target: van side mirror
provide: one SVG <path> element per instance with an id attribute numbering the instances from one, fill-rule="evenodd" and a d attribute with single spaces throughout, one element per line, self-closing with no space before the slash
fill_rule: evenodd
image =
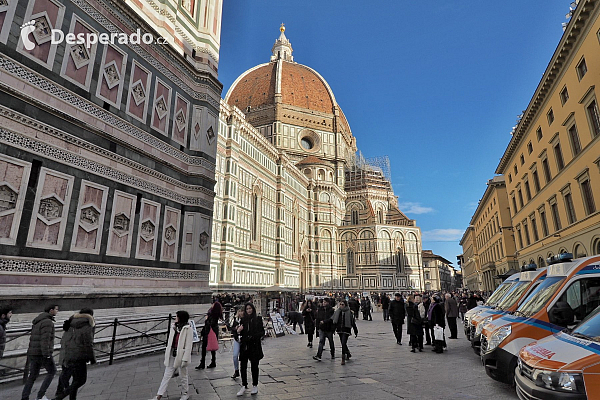
<path id="1" fill-rule="evenodd" d="M 559 301 L 550 309 L 549 314 L 549 318 L 551 323 L 561 326 L 566 327 L 574 323 L 575 319 L 575 314 L 572 308 L 567 302 L 563 301 Z"/>

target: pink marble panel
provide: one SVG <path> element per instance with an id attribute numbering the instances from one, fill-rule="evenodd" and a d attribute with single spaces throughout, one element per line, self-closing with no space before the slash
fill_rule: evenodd
<path id="1" fill-rule="evenodd" d="M 102 205 L 104 191 L 100 189 L 88 186 L 83 186 L 85 187 L 85 191 L 82 205 L 89 204 L 93 204 L 100 209 Z"/>
<path id="2" fill-rule="evenodd" d="M 12 225 L 14 214 L 11 214 L 0 217 L 0 238 L 9 238 L 10 236 Z"/>
<path id="3" fill-rule="evenodd" d="M 173 129 L 173 139 L 182 144 L 185 145 L 187 129 L 188 121 L 188 104 L 180 97 L 176 95 L 176 102 L 174 114 Z M 177 122 L 178 114 L 181 109 L 181 112 L 185 121 L 180 130 Z"/>
<path id="4" fill-rule="evenodd" d="M 5 11 L 1 12 L 0 13 L 0 30 L 1 32 L 7 13 L 6 11 Z"/>
<path id="5" fill-rule="evenodd" d="M 78 230 L 76 242 L 76 247 L 84 249 L 94 249 L 96 244 L 96 240 L 98 229 L 91 230 L 90 232 L 86 232 L 82 227 L 78 227 Z"/>
<path id="6" fill-rule="evenodd" d="M 10 184 L 14 188 L 18 190 L 20 189 L 23 174 L 24 170 L 24 167 L 0 160 L 0 181 L 4 181 Z"/>
<path id="7" fill-rule="evenodd" d="M 138 254 L 142 256 L 152 256 L 153 253 L 154 239 L 150 240 L 147 242 L 140 237 L 139 242 L 139 249 Z"/>
<path id="8" fill-rule="evenodd" d="M 125 234 L 124 236 L 120 237 L 115 233 L 113 232 L 110 234 L 112 235 L 111 244 L 111 251 L 114 252 L 121 254 L 126 254 L 128 249 L 127 247 L 129 234 Z"/>
<path id="9" fill-rule="evenodd" d="M 129 112 L 142 120 L 146 119 L 145 118 L 144 111 L 146 100 L 141 101 L 139 105 L 136 104 L 135 99 L 133 95 L 133 89 L 137 81 L 141 79 L 141 83 L 145 90 L 146 95 L 149 89 L 147 82 L 148 78 L 148 73 L 140 68 L 134 63 L 132 69 L 133 67 L 133 76 L 132 81 L 131 79 L 132 84 L 129 89 L 129 103 L 128 110 Z"/>
<path id="10" fill-rule="evenodd" d="M 85 85 L 86 83 L 86 79 L 89 68 L 93 68 L 93 60 L 82 66 L 78 69 L 73 59 L 73 55 L 71 52 L 72 46 L 67 46 L 69 52 L 68 57 L 68 61 L 66 69 L 65 74 L 80 84 Z M 87 28 L 78 21 L 74 25 L 73 33 L 76 35 L 82 33 L 86 35 L 93 32 Z M 90 57 L 92 56 L 92 44 L 86 46 L 87 50 L 87 56 Z"/>
<path id="11" fill-rule="evenodd" d="M 163 242 L 163 258 L 168 259 L 174 259 L 175 257 L 175 244 L 169 245 L 165 242 Z"/>
<path id="12" fill-rule="evenodd" d="M 110 89 L 107 83 L 103 73 L 104 66 L 114 61 L 116 62 L 117 69 L 120 69 L 119 72 L 123 77 L 124 72 L 121 67 L 123 60 L 123 55 L 119 52 L 115 50 L 112 46 L 108 45 L 107 48 L 103 68 L 100 72 L 101 80 L 101 85 L 100 94 L 104 97 L 115 103 L 117 102 L 118 98 L 118 93 L 119 89 L 122 85 L 122 82 Z"/>
<path id="13" fill-rule="evenodd" d="M 155 99 L 152 112 L 153 116 L 152 126 L 156 129 L 164 133 L 166 133 L 167 126 L 169 114 L 170 102 L 169 89 L 159 81 L 156 81 L 155 90 Z M 157 101 L 162 95 L 166 106 L 167 111 L 161 120 L 158 112 L 156 107 Z"/>
<path id="14" fill-rule="evenodd" d="M 35 15 L 39 13 L 46 12 L 48 16 L 52 28 L 59 29 L 57 25 L 57 21 L 59 13 L 59 8 L 56 4 L 49 0 L 34 0 L 35 2 L 32 11 L 32 15 Z M 44 63 L 48 62 L 51 46 L 51 42 L 49 41 L 40 45 L 38 43 L 30 52 L 23 48 L 23 52 L 27 52 Z"/>
<path id="15" fill-rule="evenodd" d="M 156 217 L 157 207 L 153 205 L 149 204 L 144 204 L 144 208 L 142 218 L 145 219 L 149 218 L 154 224 L 156 228 Z"/>
<path id="16" fill-rule="evenodd" d="M 36 223 L 33 239 L 33 241 L 44 244 L 55 245 L 58 243 L 59 237 L 60 223 L 55 223 L 52 225 L 46 225 L 45 223 L 38 219 Z"/>
<path id="17" fill-rule="evenodd" d="M 45 179 L 44 186 L 42 192 L 42 197 L 53 194 L 56 194 L 60 199 L 64 201 L 67 193 L 68 187 L 68 181 L 65 179 L 48 174 Z"/>

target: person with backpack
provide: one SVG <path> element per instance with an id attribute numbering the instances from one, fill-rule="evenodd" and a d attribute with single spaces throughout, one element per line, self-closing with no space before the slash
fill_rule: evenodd
<path id="1" fill-rule="evenodd" d="M 342 358 L 341 365 L 345 365 L 346 359 L 350 359 L 351 355 L 347 345 L 348 339 L 351 334 L 351 330 L 353 330 L 356 338 L 358 334 L 358 331 L 353 313 L 348 306 L 346 300 L 341 300 L 338 307 L 333 316 L 333 323 L 340 338 L 342 350 Z"/>

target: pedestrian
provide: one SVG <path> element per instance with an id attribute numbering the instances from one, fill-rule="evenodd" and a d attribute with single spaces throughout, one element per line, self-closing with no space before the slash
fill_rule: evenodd
<path id="1" fill-rule="evenodd" d="M 423 336 L 422 319 L 417 305 L 413 296 L 408 296 L 407 301 L 406 313 L 407 317 L 407 332 L 410 336 L 410 340 L 412 348 L 411 352 L 416 352 L 417 347 L 421 353 L 423 350 Z"/>
<path id="2" fill-rule="evenodd" d="M 349 307 L 352 311 L 354 313 L 355 319 L 358 319 L 359 317 L 360 304 L 356 298 L 354 297 L 350 297 L 348 304 Z"/>
<path id="3" fill-rule="evenodd" d="M 32 390 L 34 383 L 37 378 L 42 367 L 46 370 L 47 374 L 37 394 L 36 399 L 48 400 L 45 394 L 53 379 L 56 372 L 56 367 L 53 358 L 55 331 L 55 317 L 59 310 L 59 306 L 53 304 L 45 308 L 32 322 L 32 326 L 27 354 L 27 362 L 29 366 L 29 373 L 23 389 L 21 399 L 28 400 Z"/>
<path id="4" fill-rule="evenodd" d="M 317 311 L 312 301 L 313 300 L 307 300 L 303 307 L 302 314 L 304 321 L 304 325 L 306 333 L 308 337 L 308 342 L 307 347 L 312 348 L 313 346 L 313 338 L 315 330 L 315 320 Z"/>
<path id="5" fill-rule="evenodd" d="M 467 299 L 466 295 L 463 294 L 459 301 L 459 314 L 460 316 L 462 321 L 464 321 L 465 315 L 465 314 L 468 310 L 467 303 Z"/>
<path id="6" fill-rule="evenodd" d="M 293 330 L 296 331 L 296 326 L 299 325 L 301 330 L 300 334 L 304 334 L 303 322 L 304 322 L 302 313 L 301 313 L 297 311 L 289 311 L 288 313 L 288 317 L 289 321 L 293 324 Z"/>
<path id="7" fill-rule="evenodd" d="M 333 309 L 330 305 L 330 298 L 323 298 L 323 305 L 319 308 L 317 312 L 316 325 L 319 330 L 319 340 L 318 353 L 312 358 L 320 362 L 321 360 L 323 349 L 325 343 L 325 339 L 329 340 L 331 359 L 335 359 L 335 347 L 333 339 L 333 335 L 334 327 L 332 318 L 334 313 Z"/>
<path id="8" fill-rule="evenodd" d="M 389 308 L 390 300 L 388 296 L 384 293 L 382 296 L 381 301 L 381 305 L 383 313 L 383 317 L 384 321 L 389 321 Z"/>
<path id="9" fill-rule="evenodd" d="M 477 300 L 478 300 L 475 294 L 473 293 L 471 293 L 467 301 L 467 309 L 470 310 L 476 307 L 477 307 Z"/>
<path id="10" fill-rule="evenodd" d="M 217 338 L 219 334 L 218 329 L 219 320 L 223 318 L 222 311 L 222 305 L 218 302 L 214 302 L 207 313 L 204 326 L 201 332 L 202 337 L 201 362 L 195 369 L 197 370 L 204 369 L 207 350 L 208 338 L 212 329 Z M 205 368 L 216 368 L 216 350 L 211 350 L 211 363 Z"/>
<path id="11" fill-rule="evenodd" d="M 93 310 L 89 308 L 84 308 L 67 320 L 63 325 L 64 334 L 61 340 L 60 361 L 63 369 L 59 377 L 57 391 L 55 396 L 55 400 L 62 400 L 68 396 L 70 400 L 76 400 L 77 392 L 87 381 L 87 361 L 94 365 L 96 362 L 93 346 L 95 326 L 95 321 L 93 317 Z M 73 380 L 69 385 L 69 383 L 72 376 Z"/>
<path id="12" fill-rule="evenodd" d="M 251 365 L 252 385 L 252 389 L 251 394 L 254 395 L 258 393 L 259 372 L 259 362 L 264 356 L 261 342 L 265 333 L 262 318 L 257 315 L 255 307 L 252 303 L 246 303 L 245 308 L 245 314 L 241 325 L 235 328 L 240 336 L 240 340 L 241 346 L 240 355 L 242 386 L 236 396 L 242 396 L 248 388 L 247 372 L 248 360 Z"/>
<path id="13" fill-rule="evenodd" d="M 191 360 L 191 353 L 193 345 L 193 334 L 192 329 L 189 323 L 189 313 L 185 311 L 177 311 L 174 323 L 172 324 L 167 343 L 164 362 L 165 370 L 163 377 L 156 396 L 151 400 L 159 400 L 165 395 L 170 379 L 174 377 L 177 370 L 180 381 L 182 394 L 180 400 L 188 400 L 189 396 L 188 392 L 189 384 L 188 366 Z"/>
<path id="14" fill-rule="evenodd" d="M 398 345 L 402 345 L 402 327 L 406 314 L 404 301 L 400 293 L 395 293 L 395 299 L 390 302 L 389 313 L 391 320 L 394 334 Z"/>
<path id="15" fill-rule="evenodd" d="M 446 318 L 448 322 L 448 326 L 450 331 L 450 335 L 449 339 L 458 339 L 457 334 L 457 319 L 459 311 L 457 302 L 451 295 L 450 293 L 445 293 L 445 308 Z"/>
<path id="16" fill-rule="evenodd" d="M 428 317 L 428 311 L 431 305 L 431 300 L 429 295 L 426 294 L 423 296 L 422 309 L 420 309 L 423 320 L 423 324 L 425 335 L 426 345 L 433 345 L 432 337 L 433 339 L 433 332 Z"/>
<path id="17" fill-rule="evenodd" d="M 240 343 L 240 336 L 237 331 L 237 327 L 241 325 L 244 315 L 245 311 L 243 307 L 240 307 L 237 311 L 234 317 L 230 330 L 233 336 L 233 357 L 234 373 L 230 378 L 235 379 L 240 376 L 239 369 L 239 355 L 241 346 Z"/>
<path id="18" fill-rule="evenodd" d="M 347 343 L 352 329 L 357 338 L 358 332 L 355 319 L 353 314 L 349 308 L 346 301 L 342 300 L 339 305 L 333 316 L 333 323 L 340 338 L 342 350 L 342 358 L 341 365 L 345 365 L 346 359 L 350 359 L 351 355 L 348 349 Z"/>
<path id="19" fill-rule="evenodd" d="M 442 298 L 437 294 L 433 296 L 433 300 L 428 311 L 428 318 L 430 322 L 432 329 L 436 326 L 438 326 L 445 330 L 444 309 L 442 303 Z M 445 347 L 445 339 L 439 340 L 435 339 L 435 335 L 432 339 L 433 339 L 434 347 L 433 351 L 437 353 L 443 353 L 443 347 Z"/>
<path id="20" fill-rule="evenodd" d="M 6 332 L 7 328 L 6 327 L 10 320 L 13 314 L 11 308 L 7 306 L 3 306 L 5 307 L 0 308 L 0 359 L 3 358 L 5 348 L 6 340 Z"/>

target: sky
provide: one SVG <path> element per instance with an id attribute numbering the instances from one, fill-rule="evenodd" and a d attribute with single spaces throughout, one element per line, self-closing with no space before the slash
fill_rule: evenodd
<path id="1" fill-rule="evenodd" d="M 236 78 L 249 68 L 268 61 L 282 22 L 286 25 L 285 34 L 292 44 L 294 61 L 315 69 L 329 84 L 348 120 L 359 149 L 366 158 L 388 155 L 390 160 L 392 183 L 401 210 L 411 219 L 415 219 L 422 232 L 423 249 L 429 249 L 457 265 L 455 257 L 463 252 L 459 242 L 511 138 L 510 132 L 518 116 L 527 106 L 560 40 L 570 1 L 563 0 L 491 1 L 436 0 L 430 1 L 380 0 L 363 1 L 347 0 L 225 0 L 223 8 L 219 77 L 224 86 L 223 98 Z"/>

